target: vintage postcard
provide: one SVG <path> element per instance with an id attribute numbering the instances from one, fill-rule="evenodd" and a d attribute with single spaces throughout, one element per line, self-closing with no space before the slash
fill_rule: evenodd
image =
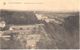
<path id="1" fill-rule="evenodd" d="M 4 49 L 79 49 L 79 21 L 79 4 L 80 0 L 0 0 L 0 48 L 1 50 Z"/>

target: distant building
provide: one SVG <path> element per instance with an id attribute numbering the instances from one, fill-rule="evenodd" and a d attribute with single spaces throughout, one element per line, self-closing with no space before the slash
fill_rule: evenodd
<path id="1" fill-rule="evenodd" d="M 48 24 L 48 22 L 52 22 L 53 24 L 53 22 L 57 24 L 62 24 L 62 21 L 61 21 L 54 19 L 47 19 L 45 20 Z"/>
<path id="2" fill-rule="evenodd" d="M 40 20 L 47 22 L 47 23 L 52 22 L 56 23 L 57 24 L 62 24 L 64 22 L 64 18 L 62 17 L 53 16 L 55 17 L 53 18 L 49 18 L 51 17 L 41 14 L 36 14 L 37 19 Z"/>
<path id="3" fill-rule="evenodd" d="M 39 20 L 43 20 L 48 19 L 48 16 L 47 16 L 40 14 L 36 14 L 37 19 Z"/>
<path id="4" fill-rule="evenodd" d="M 44 25 L 42 24 L 35 24 L 33 25 L 14 25 L 10 26 L 9 30 L 29 30 L 37 28 L 41 25 Z"/>

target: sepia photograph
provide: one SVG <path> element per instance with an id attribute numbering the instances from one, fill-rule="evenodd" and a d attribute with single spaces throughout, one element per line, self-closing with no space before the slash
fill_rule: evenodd
<path id="1" fill-rule="evenodd" d="M 55 13 L 57 12 L 53 12 L 37 11 L 18 11 L 4 10 L 0 10 L 0 48 L 3 49 L 33 49 L 31 48 L 35 49 L 33 48 L 38 49 L 78 49 L 79 47 L 79 12 L 69 12 L 63 13 L 64 12 L 60 13 L 62 12 Z"/>
<path id="2" fill-rule="evenodd" d="M 63 1 L 57 0 L 34 0 L 36 1 L 32 0 L 27 1 L 25 0 L 16 0 L 12 1 L 8 0 L 4 1 L 6 0 L 0 0 L 0 50 L 7 49 L 22 49 L 20 50 L 25 49 L 80 49 L 80 48 L 79 44 L 80 45 L 79 41 L 80 39 L 79 34 L 80 36 L 79 31 L 79 16 L 80 12 L 78 6 L 79 1 L 75 0 L 61 0 Z"/>

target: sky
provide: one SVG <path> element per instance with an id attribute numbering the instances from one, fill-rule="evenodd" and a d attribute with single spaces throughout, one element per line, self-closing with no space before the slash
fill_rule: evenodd
<path id="1" fill-rule="evenodd" d="M 80 0 L 0 0 L 0 9 L 4 9 L 13 10 L 23 10 L 21 11 L 30 10 L 43 11 L 80 11 L 80 5 L 79 7 L 80 3 Z"/>

